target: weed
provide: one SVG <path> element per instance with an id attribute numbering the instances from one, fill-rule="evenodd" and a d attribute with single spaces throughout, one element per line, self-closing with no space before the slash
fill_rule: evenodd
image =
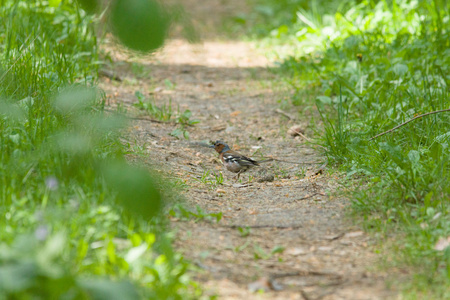
<path id="1" fill-rule="evenodd" d="M 170 299 L 192 298 L 199 288 L 185 276 L 189 264 L 172 251 L 170 235 L 164 232 L 164 219 L 161 214 L 162 198 L 154 173 L 126 164 L 124 157 L 125 150 L 120 140 L 120 130 L 126 123 L 118 116 L 104 113 L 105 94 L 95 87 L 99 62 L 96 26 L 97 17 L 89 15 L 78 6 L 78 1 L 8 1 L 1 1 L 0 10 L 0 146 L 0 214 L 5 217 L 0 219 L 0 299 L 21 299 L 40 298 L 44 299 L 77 298 Z M 117 112 L 125 112 L 124 106 L 118 105 Z"/>
<path id="2" fill-rule="evenodd" d="M 284 178 L 282 179 L 289 178 L 290 178 L 290 174 L 289 174 L 288 170 L 287 170 L 282 166 L 277 165 L 279 164 L 275 164 L 274 171 L 274 175 L 278 177 L 279 178 Z"/>
<path id="3" fill-rule="evenodd" d="M 134 106 L 142 110 L 146 111 L 146 113 L 152 117 L 153 117 L 160 121 L 166 122 L 171 121 L 173 114 L 171 102 L 170 100 L 168 105 L 164 104 L 160 107 L 156 106 L 153 101 L 147 100 L 144 95 L 140 91 L 136 91 L 135 94 L 138 100 L 138 103 L 135 103 Z"/>
<path id="4" fill-rule="evenodd" d="M 253 255 L 255 260 L 264 259 L 268 259 L 272 257 L 274 255 L 281 253 L 283 253 L 285 248 L 281 246 L 276 246 L 269 252 L 271 253 L 266 253 L 259 245 L 255 244 L 254 245 L 254 250 Z"/>
<path id="5" fill-rule="evenodd" d="M 247 248 L 250 244 L 250 242 L 248 239 L 243 245 L 237 246 L 233 248 L 233 251 L 237 253 L 241 252 Z"/>
<path id="6" fill-rule="evenodd" d="M 250 227 L 244 227 L 246 228 L 240 227 L 238 227 L 238 230 L 241 237 L 245 237 L 249 236 L 251 231 Z"/>
<path id="7" fill-rule="evenodd" d="M 175 123 L 180 125 L 180 126 L 173 131 L 172 131 L 170 135 L 177 137 L 183 136 L 185 139 L 189 139 L 189 132 L 185 129 L 189 126 L 192 126 L 200 122 L 197 120 L 192 120 L 189 118 L 193 115 L 192 114 L 190 110 L 185 110 L 182 114 L 178 113 L 178 117 L 175 119 Z"/>
<path id="8" fill-rule="evenodd" d="M 170 99 L 168 105 L 164 104 L 159 107 L 154 104 L 154 101 L 147 100 L 144 95 L 139 91 L 134 92 L 139 102 L 134 104 L 134 106 L 142 110 L 145 110 L 148 115 L 155 118 L 160 121 L 167 122 L 174 122 L 179 125 L 169 134 L 177 138 L 184 137 L 185 139 L 189 139 L 189 133 L 186 128 L 194 125 L 200 122 L 194 119 L 193 121 L 191 118 L 192 114 L 190 110 L 185 110 L 182 114 L 178 108 L 175 118 L 175 114 L 172 109 L 172 104 Z"/>
<path id="9" fill-rule="evenodd" d="M 173 82 L 168 79 L 165 79 L 164 82 L 164 84 L 168 90 L 174 90 L 176 86 L 175 85 Z"/>
<path id="10" fill-rule="evenodd" d="M 196 212 L 186 209 L 183 205 L 179 204 L 176 204 L 171 210 L 170 208 L 169 214 L 170 216 L 185 220 L 189 220 L 193 219 L 198 220 L 209 220 L 209 221 L 213 220 L 217 222 L 218 222 L 222 219 L 222 215 L 223 215 L 221 212 L 217 213 L 208 213 L 204 212 L 202 208 L 198 206 L 196 206 Z"/>
<path id="11" fill-rule="evenodd" d="M 290 73 L 289 81 L 298 95 L 313 90 L 316 100 L 316 106 L 324 124 L 324 132 L 319 132 L 329 160 L 339 164 L 349 177 L 358 178 L 367 187 L 352 193 L 354 212 L 359 215 L 363 214 L 367 227 L 387 233 L 397 232 L 404 238 L 396 242 L 396 257 L 404 264 L 409 265 L 417 272 L 406 295 L 426 294 L 433 299 L 447 299 L 450 274 L 450 260 L 445 251 L 434 250 L 439 238 L 450 236 L 450 223 L 448 200 L 450 196 L 450 189 L 447 183 L 450 178 L 450 154 L 448 150 L 450 115 L 442 113 L 419 119 L 389 134 L 371 141 L 370 138 L 407 120 L 418 114 L 448 108 L 450 97 L 448 86 L 448 74 L 450 62 L 448 43 L 450 39 L 450 21 L 448 17 L 448 5 L 438 0 L 427 3 L 418 1 L 402 0 L 393 2 L 382 1 L 348 2 L 330 13 L 322 11 L 321 1 L 311 1 L 315 9 L 306 10 L 298 7 L 296 21 L 281 26 L 271 34 L 284 45 L 291 43 L 296 49 L 289 58 L 285 53 L 278 54 L 285 59 L 280 68 Z M 292 99 L 292 105 L 307 105 L 295 95 Z M 327 1 L 335 5 L 339 1 Z"/>
<path id="12" fill-rule="evenodd" d="M 209 185 L 210 189 L 216 189 L 218 185 L 222 185 L 224 181 L 224 178 L 222 172 L 218 172 L 217 174 L 214 172 L 210 173 L 212 172 L 209 170 L 205 170 L 202 175 L 198 180 L 204 184 Z"/>
<path id="13" fill-rule="evenodd" d="M 139 79 L 148 77 L 148 76 L 150 72 L 150 68 L 148 66 L 138 63 L 134 62 L 132 63 L 131 64 L 131 70 L 135 77 Z"/>

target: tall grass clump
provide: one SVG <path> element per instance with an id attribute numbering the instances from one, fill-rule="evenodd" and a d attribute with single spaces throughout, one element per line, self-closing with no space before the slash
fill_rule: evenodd
<path id="1" fill-rule="evenodd" d="M 450 295 L 450 214 L 450 187 L 448 183 L 450 179 L 450 113 L 445 112 L 424 116 L 374 140 L 370 138 L 421 114 L 450 108 L 450 7 L 446 1 L 437 0 L 428 2 L 413 0 L 379 1 L 367 0 L 363 1 L 331 1 L 342 6 L 330 15 L 325 5 L 320 11 L 298 9 L 296 21 L 287 28 L 283 27 L 278 28 L 279 33 L 284 32 L 283 40 L 294 46 L 290 56 L 285 56 L 281 65 L 290 75 L 289 81 L 298 93 L 315 90 L 316 105 L 324 122 L 324 130 L 321 134 L 322 144 L 326 149 L 326 155 L 345 170 L 348 176 L 366 183 L 353 194 L 355 212 L 363 213 L 366 226 L 386 233 L 399 232 L 403 239 L 385 243 L 395 249 L 396 263 L 408 264 L 411 268 L 414 279 L 407 294 L 413 298 L 448 299 Z"/>
<path id="2" fill-rule="evenodd" d="M 96 31 L 96 16 L 87 14 L 75 1 L 0 1 L 0 143 L 0 299 L 182 299 L 193 297 L 197 289 L 185 274 L 188 264 L 170 247 L 170 239 L 161 226 L 161 189 L 169 187 L 146 170 L 128 165 L 124 159 L 124 148 L 119 140 L 120 130 L 125 125 L 124 118 L 103 112 L 104 94 L 96 86 L 97 71 L 100 61 Z"/>

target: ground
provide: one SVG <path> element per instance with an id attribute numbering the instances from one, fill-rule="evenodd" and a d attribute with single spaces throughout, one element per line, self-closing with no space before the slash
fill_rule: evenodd
<path id="1" fill-rule="evenodd" d="M 394 291 L 387 288 L 385 274 L 377 268 L 380 258 L 375 254 L 375 241 L 351 222 L 346 214 L 350 199 L 334 196 L 343 179 L 326 166 L 321 170 L 317 169 L 326 159 L 320 155 L 320 149 L 312 146 L 302 137 L 292 138 L 287 132 L 291 126 L 298 125 L 309 135 L 313 134 L 312 127 L 321 125 L 312 123 L 306 113 L 304 119 L 295 118 L 295 112 L 279 113 L 279 100 L 289 94 L 276 74 L 267 68 L 273 65 L 252 43 L 219 38 L 209 28 L 220 25 L 221 16 L 230 15 L 233 6 L 221 1 L 214 1 L 215 14 L 207 13 L 194 1 L 190 1 L 191 15 L 199 14 L 196 23 L 201 32 L 206 32 L 201 43 L 193 44 L 178 38 L 171 38 L 163 49 L 149 57 L 131 55 L 106 42 L 104 48 L 113 58 L 113 69 L 122 81 L 105 77 L 101 78 L 101 86 L 107 93 L 110 108 L 124 107 L 135 118 L 126 135 L 127 141 L 140 150 L 152 167 L 177 177 L 187 185 L 182 191 L 188 207 L 194 211 L 199 207 L 203 214 L 223 213 L 220 221 L 195 219 L 188 221 L 172 216 L 172 226 L 177 235 L 175 247 L 198 268 L 191 275 L 201 283 L 209 295 L 217 294 L 222 299 L 384 299 L 396 296 Z M 132 105 L 138 102 L 135 91 L 140 91 L 158 106 L 171 104 L 175 113 L 188 109 L 199 123 L 188 128 L 189 140 L 168 135 L 180 125 L 170 122 L 161 122 L 145 115 Z M 216 153 L 205 145 L 211 140 L 224 140 L 234 149 L 254 158 L 271 157 L 277 159 L 241 176 L 241 181 L 234 181 L 233 174 L 223 169 Z M 220 185 L 214 176 L 221 173 L 225 179 Z"/>

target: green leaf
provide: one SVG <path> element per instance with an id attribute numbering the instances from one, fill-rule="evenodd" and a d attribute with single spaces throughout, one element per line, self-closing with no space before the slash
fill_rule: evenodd
<path id="1" fill-rule="evenodd" d="M 126 262 L 130 264 L 137 260 L 140 257 L 147 251 L 148 247 L 149 246 L 145 243 L 142 243 L 141 245 L 130 249 L 126 255 L 125 258 Z"/>
<path id="2" fill-rule="evenodd" d="M 58 95 L 55 100 L 54 105 L 56 109 L 65 114 L 74 112 L 78 112 L 89 107 L 96 101 L 97 95 L 97 90 L 93 88 L 72 87 L 65 90 Z"/>
<path id="3" fill-rule="evenodd" d="M 20 134 L 16 133 L 18 134 L 13 134 L 9 136 L 9 137 L 14 144 L 19 145 L 20 143 Z"/>
<path id="4" fill-rule="evenodd" d="M 115 0 L 112 5 L 110 18 L 113 34 L 126 46 L 134 50 L 145 52 L 151 52 L 162 46 L 168 30 L 169 24 L 168 20 L 170 19 L 163 10 L 158 1 L 152 0 Z"/>
<path id="5" fill-rule="evenodd" d="M 394 73 L 398 76 L 401 77 L 407 73 L 409 69 L 408 68 L 406 65 L 399 63 L 393 67 L 393 69 Z"/>
<path id="6" fill-rule="evenodd" d="M 106 249 L 107 254 L 109 261 L 113 264 L 117 263 L 116 262 L 116 258 L 115 247 L 114 243 L 112 239 L 111 238 L 108 242 Z"/>
<path id="7" fill-rule="evenodd" d="M 183 131 L 179 128 L 177 128 L 173 130 L 170 134 L 172 136 L 176 137 L 180 137 L 183 133 Z"/>
<path id="8" fill-rule="evenodd" d="M 139 100 L 144 101 L 145 99 L 145 97 L 141 91 L 137 91 L 136 90 L 135 95 L 138 99 Z"/>
<path id="9" fill-rule="evenodd" d="M 412 150 L 408 153 L 408 157 L 411 162 L 411 163 L 416 164 L 418 163 L 420 159 L 420 155 L 419 151 L 413 150 Z"/>
<path id="10" fill-rule="evenodd" d="M 27 289 L 32 284 L 34 280 L 37 275 L 37 270 L 36 266 L 31 262 L 13 263 L 9 263 L 2 262 L 2 264 L 0 267 L 0 290 L 10 292 L 18 291 Z"/>
<path id="11" fill-rule="evenodd" d="M 83 10 L 85 10 L 88 14 L 92 14 L 98 11 L 99 5 L 98 0 L 77 0 Z"/>
<path id="12" fill-rule="evenodd" d="M 58 7 L 60 5 L 61 1 L 62 0 L 49 0 L 48 2 L 50 7 Z"/>
<path id="13" fill-rule="evenodd" d="M 316 99 L 322 103 L 325 104 L 330 104 L 332 103 L 332 99 L 330 97 L 326 96 L 318 96 Z"/>
<path id="14" fill-rule="evenodd" d="M 285 247 L 281 246 L 276 246 L 271 250 L 271 254 L 282 253 L 285 249 Z"/>
<path id="15" fill-rule="evenodd" d="M 162 204 L 161 196 L 157 188 L 156 182 L 148 170 L 128 165 L 126 162 L 115 162 L 103 166 L 102 169 L 105 180 L 110 188 L 116 190 L 118 202 L 127 210 L 132 213 L 143 217 L 147 219 L 151 218 L 157 215 L 160 211 Z"/>
<path id="16" fill-rule="evenodd" d="M 97 300 L 112 300 L 135 299 L 140 299 L 135 287 L 131 283 L 127 281 L 118 282 L 114 282 L 104 279 L 87 279 L 79 282 L 79 285 L 90 295 L 90 299 Z"/>
<path id="17" fill-rule="evenodd" d="M 450 135 L 450 131 L 446 133 L 438 136 L 436 138 L 435 136 L 435 141 L 439 143 L 443 143 L 449 139 Z"/>

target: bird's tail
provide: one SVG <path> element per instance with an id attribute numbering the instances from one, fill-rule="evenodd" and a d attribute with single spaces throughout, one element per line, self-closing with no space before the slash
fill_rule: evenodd
<path id="1" fill-rule="evenodd" d="M 274 159 L 272 158 L 268 158 L 270 159 L 260 160 L 262 161 L 257 161 L 258 165 L 260 163 L 271 162 L 269 161 L 274 161 Z"/>

